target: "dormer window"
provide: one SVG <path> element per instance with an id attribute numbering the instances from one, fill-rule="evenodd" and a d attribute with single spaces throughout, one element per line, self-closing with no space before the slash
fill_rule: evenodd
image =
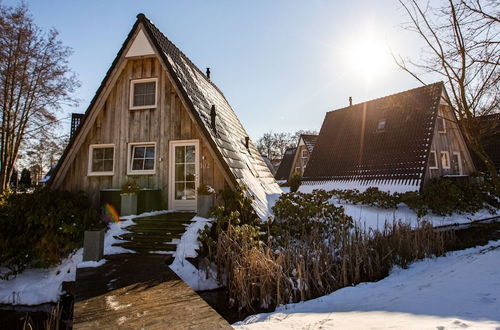
<path id="1" fill-rule="evenodd" d="M 151 78 L 147 79 L 139 79 L 131 81 L 130 94 L 130 110 L 145 109 L 156 108 L 157 104 L 157 78 Z"/>
<path id="2" fill-rule="evenodd" d="M 380 119 L 378 122 L 377 127 L 377 131 L 385 131 L 386 125 L 386 119 Z"/>

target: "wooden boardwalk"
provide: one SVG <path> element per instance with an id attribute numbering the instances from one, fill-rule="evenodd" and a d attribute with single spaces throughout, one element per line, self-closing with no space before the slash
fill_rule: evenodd
<path id="1" fill-rule="evenodd" d="M 74 329 L 227 329 L 231 329 L 230 325 L 202 299 L 167 266 L 168 256 L 148 253 L 142 249 L 142 253 L 132 254 L 123 254 L 106 256 L 107 262 L 103 266 L 96 268 L 86 268 L 78 269 L 77 273 L 74 312 Z M 158 220 L 168 221 L 174 214 Z M 141 250 L 146 244 L 141 240 Z M 157 248 L 152 244 L 151 249 Z"/>

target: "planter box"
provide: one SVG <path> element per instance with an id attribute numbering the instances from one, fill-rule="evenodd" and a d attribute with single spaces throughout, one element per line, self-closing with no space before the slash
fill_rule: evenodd
<path id="1" fill-rule="evenodd" d="M 197 198 L 197 213 L 199 216 L 207 218 L 208 217 L 210 208 L 213 206 L 214 196 L 212 195 L 198 195 Z"/>
<path id="2" fill-rule="evenodd" d="M 103 258 L 104 248 L 104 229 L 100 230 L 92 230 L 84 232 L 84 242 L 83 257 L 82 261 L 98 261 Z"/>
<path id="3" fill-rule="evenodd" d="M 121 210 L 120 215 L 123 216 L 132 215 L 136 215 L 137 213 L 137 194 L 133 193 L 134 194 L 121 194 Z"/>

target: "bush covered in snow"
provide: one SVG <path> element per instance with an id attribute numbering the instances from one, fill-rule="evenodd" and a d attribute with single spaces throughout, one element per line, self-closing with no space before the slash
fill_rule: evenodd
<path id="1" fill-rule="evenodd" d="M 102 227 L 97 211 L 92 207 L 89 200 L 85 194 L 45 189 L 40 189 L 30 193 L 9 194 L 3 197 L 0 202 L 0 263 L 0 278 L 6 279 L 21 272 L 28 267 L 48 267 L 57 264 L 70 253 L 82 245 L 84 231 L 90 228 Z"/>
<path id="2" fill-rule="evenodd" d="M 356 189 L 342 190 L 334 190 L 327 192 L 333 197 L 351 204 L 361 204 L 386 209 L 397 208 L 400 203 L 404 203 L 410 207 L 417 215 L 421 217 L 430 213 L 441 216 L 451 215 L 453 213 L 474 213 L 484 208 L 488 209 L 492 212 L 500 207 L 499 199 L 495 195 L 494 186 L 487 181 L 479 183 L 478 182 L 460 181 L 452 180 L 448 178 L 441 178 L 433 182 L 426 187 L 422 193 L 415 192 L 397 193 L 392 194 L 387 192 L 381 191 L 375 187 L 371 187 L 362 192 Z"/>

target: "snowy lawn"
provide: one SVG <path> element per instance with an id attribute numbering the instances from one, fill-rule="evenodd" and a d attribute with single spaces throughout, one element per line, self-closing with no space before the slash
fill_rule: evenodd
<path id="1" fill-rule="evenodd" d="M 76 268 L 91 267 L 97 267 L 105 263 L 106 259 L 96 262 L 82 262 L 83 249 L 79 249 L 72 255 L 68 258 L 63 260 L 60 265 L 47 269 L 28 269 L 14 278 L 8 281 L 0 280 L 0 303 L 20 305 L 35 305 L 50 302 L 57 302 L 62 292 L 62 282 L 67 281 L 74 281 L 76 274 Z M 120 223 L 109 223 L 109 228 L 105 235 L 104 254 L 107 255 L 123 253 L 134 253 L 133 251 L 112 245 L 120 241 L 112 237 L 127 233 L 125 228 L 133 224 L 132 218 L 156 215 L 166 213 L 172 211 L 156 211 L 142 214 L 138 216 L 130 216 L 122 217 Z"/>
<path id="2" fill-rule="evenodd" d="M 500 240 L 491 242 L 487 245 L 449 253 L 442 257 L 425 259 L 411 264 L 408 269 L 394 269 L 388 277 L 380 281 L 371 283 L 362 283 L 356 286 L 341 289 L 329 295 L 305 302 L 279 307 L 275 312 L 255 315 L 233 325 L 237 329 L 425 329 L 500 329 Z"/>
<path id="3" fill-rule="evenodd" d="M 200 243 L 198 240 L 198 232 L 203 229 L 207 225 L 211 226 L 213 220 L 197 216 L 192 219 L 192 221 L 181 238 L 174 255 L 175 258 L 173 262 L 169 267 L 185 282 L 195 291 L 215 289 L 221 287 L 215 280 L 216 272 L 211 272 L 207 279 L 207 273 L 203 270 L 199 270 L 190 263 L 186 258 L 196 258 L 197 254 L 196 250 L 200 247 Z"/>
<path id="4" fill-rule="evenodd" d="M 420 221 L 427 221 L 436 226 L 463 224 L 476 220 L 486 219 L 495 216 L 491 214 L 485 209 L 479 211 L 473 214 L 453 214 L 449 216 L 439 216 L 431 214 L 419 218 L 416 213 L 403 203 L 396 209 L 384 209 L 362 205 L 355 205 L 344 203 L 339 203 L 335 198 L 331 201 L 337 206 L 343 206 L 347 215 L 352 217 L 354 221 L 367 228 L 377 229 L 382 230 L 386 221 L 391 224 L 395 221 L 402 221 L 416 227 Z M 500 215 L 500 210 L 497 210 L 496 215 Z"/>

